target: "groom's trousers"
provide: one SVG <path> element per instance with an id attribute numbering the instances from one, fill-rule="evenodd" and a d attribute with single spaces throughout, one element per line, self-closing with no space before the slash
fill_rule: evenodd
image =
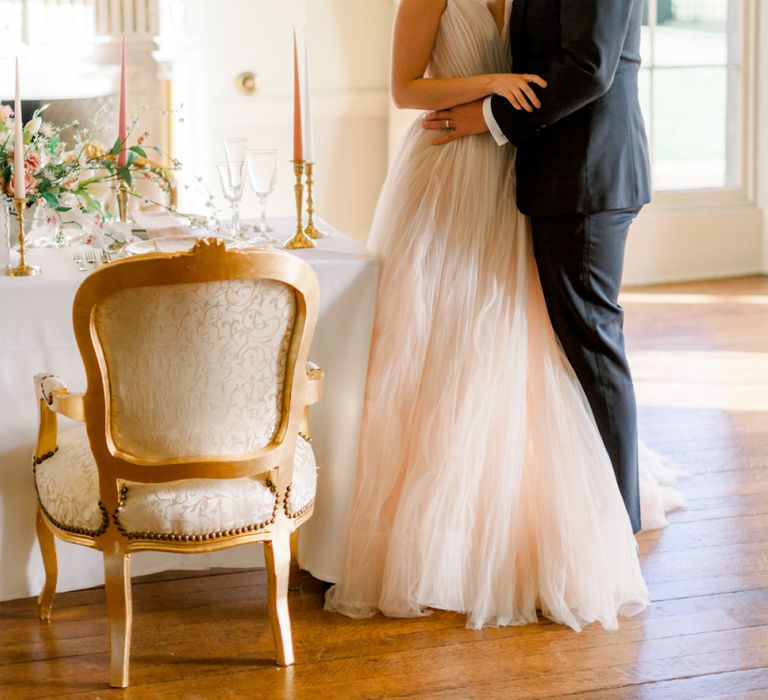
<path id="1" fill-rule="evenodd" d="M 552 324 L 564 350 L 585 392 L 615 471 L 618 484 L 635 532 L 640 530 L 637 427 L 637 412 L 632 379 L 625 351 L 623 327 L 623 310 L 618 303 L 628 228 L 640 210 L 634 209 L 581 214 L 532 216 L 533 246 L 543 290 Z"/>

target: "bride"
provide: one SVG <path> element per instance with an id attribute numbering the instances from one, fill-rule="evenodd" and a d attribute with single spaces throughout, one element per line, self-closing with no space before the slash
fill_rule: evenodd
<path id="1" fill-rule="evenodd" d="M 394 617 L 420 616 L 430 608 L 467 612 L 469 627 L 537 622 L 537 607 L 545 616 L 578 630 L 596 620 L 609 629 L 617 628 L 617 615 L 635 615 L 648 605 L 648 592 L 641 573 L 635 540 L 608 456 L 583 391 L 552 330 L 531 249 L 529 223 L 515 205 L 514 151 L 511 146 L 498 147 L 489 134 L 468 137 L 441 147 L 432 145 L 433 136 L 417 123 L 410 129 L 383 188 L 369 246 L 383 258 L 356 485 L 350 515 L 342 576 L 326 595 L 326 608 L 356 618 L 381 612 Z M 498 93 L 517 109 L 534 110 L 541 107 L 531 84 L 547 90 L 540 76 L 508 74 L 510 2 L 500 0 L 401 0 L 394 42 L 393 92 L 399 104 L 434 111 Z M 652 475 L 664 469 L 655 455 L 642 448 L 643 526 L 660 525 L 676 494 L 657 485 Z"/>

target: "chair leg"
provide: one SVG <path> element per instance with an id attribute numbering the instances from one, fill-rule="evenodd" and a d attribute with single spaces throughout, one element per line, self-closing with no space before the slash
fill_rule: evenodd
<path id="1" fill-rule="evenodd" d="M 43 588 L 38 598 L 40 620 L 49 621 L 56 591 L 58 569 L 54 535 L 45 522 L 43 513 L 38 505 L 36 519 L 36 529 L 38 541 L 42 556 L 46 577 Z"/>
<path id="2" fill-rule="evenodd" d="M 288 666 L 294 664 L 294 657 L 290 617 L 288 603 L 288 587 L 290 571 L 290 533 L 286 530 L 279 530 L 274 533 L 272 540 L 264 543 L 264 549 L 267 568 L 268 590 L 268 612 L 275 642 L 277 664 L 283 666 Z"/>
<path id="3" fill-rule="evenodd" d="M 131 636 L 132 614 L 130 567 L 130 555 L 119 553 L 114 554 L 104 551 L 105 583 L 109 621 L 111 656 L 110 685 L 116 688 L 124 688 L 128 686 L 129 676 L 129 657 Z"/>
<path id="4" fill-rule="evenodd" d="M 298 554 L 298 528 L 290 534 L 290 549 L 291 559 L 290 564 L 289 587 L 290 591 L 300 591 L 300 570 Z"/>

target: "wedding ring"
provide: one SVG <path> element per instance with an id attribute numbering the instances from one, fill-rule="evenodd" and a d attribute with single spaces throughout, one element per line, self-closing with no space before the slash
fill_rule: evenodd
<path id="1" fill-rule="evenodd" d="M 449 119 L 446 119 L 445 122 L 445 129 L 450 130 L 451 130 L 451 123 Z"/>

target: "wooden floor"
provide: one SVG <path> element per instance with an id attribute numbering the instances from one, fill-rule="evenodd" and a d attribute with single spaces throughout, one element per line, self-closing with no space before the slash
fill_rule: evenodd
<path id="1" fill-rule="evenodd" d="M 738 280 L 629 290 L 624 298 L 629 345 L 641 404 L 641 433 L 649 444 L 672 457 L 692 474 L 682 485 L 689 498 L 689 508 L 672 516 L 668 530 L 640 535 L 643 568 L 655 603 L 643 616 L 626 621 L 619 632 L 609 633 L 595 626 L 579 634 L 552 624 L 475 632 L 466 630 L 461 616 L 443 613 L 408 621 L 379 618 L 358 622 L 322 612 L 323 585 L 305 575 L 302 590 L 291 597 L 297 664 L 289 669 L 275 669 L 265 607 L 265 580 L 262 572 L 219 572 L 205 576 L 182 574 L 151 577 L 134 582 L 134 630 L 131 688 L 124 692 L 107 690 L 108 642 L 103 590 L 92 590 L 58 595 L 52 625 L 38 623 L 33 599 L 0 604 L 0 697 L 255 698 L 375 698 L 384 697 L 491 698 L 768 698 L 768 277 Z"/>

